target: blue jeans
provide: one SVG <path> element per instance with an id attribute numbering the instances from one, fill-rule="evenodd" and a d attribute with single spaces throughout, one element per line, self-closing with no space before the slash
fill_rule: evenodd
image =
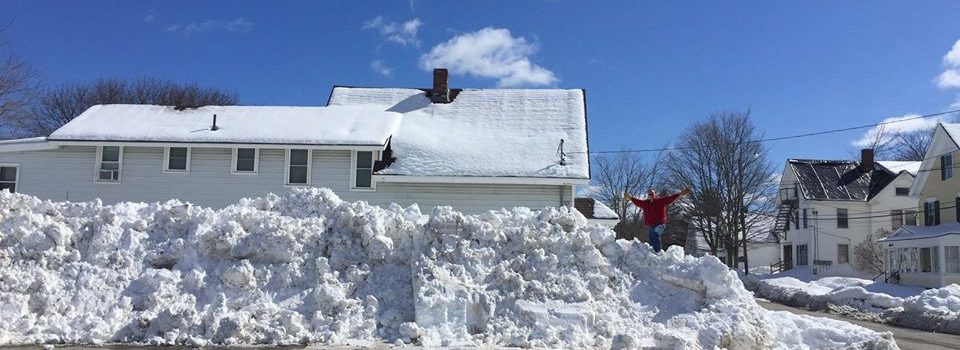
<path id="1" fill-rule="evenodd" d="M 665 229 L 665 224 L 661 224 L 650 227 L 649 236 L 649 243 L 657 253 L 661 251 L 661 235 Z"/>

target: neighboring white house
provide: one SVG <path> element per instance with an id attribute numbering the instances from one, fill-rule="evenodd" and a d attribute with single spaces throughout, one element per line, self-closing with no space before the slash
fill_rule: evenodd
<path id="1" fill-rule="evenodd" d="M 586 217 L 589 223 L 595 223 L 600 224 L 610 229 L 613 229 L 620 222 L 619 215 L 606 205 L 603 203 L 593 198 L 583 197 L 577 197 L 574 203 L 576 209 Z"/>
<path id="2" fill-rule="evenodd" d="M 220 207 L 244 198 L 283 192 L 292 187 L 329 187 L 346 200 L 364 200 L 376 204 L 418 204 L 425 212 L 435 206 L 449 205 L 469 213 L 519 206 L 536 207 L 573 205 L 574 186 L 589 182 L 585 96 L 581 89 L 447 89 L 446 70 L 435 70 L 433 89 L 362 88 L 334 87 L 326 107 L 219 106 L 179 109 L 167 106 L 135 105 L 96 105 L 45 138 L 0 141 L 0 187 L 52 200 L 159 201 L 175 198 L 206 206 Z"/>
<path id="3" fill-rule="evenodd" d="M 960 282 L 960 223 L 960 181 L 955 159 L 960 158 L 960 124 L 937 124 L 930 146 L 927 150 L 916 180 L 910 191 L 916 200 L 914 205 L 922 214 L 919 226 L 904 226 L 889 237 L 880 242 L 885 249 L 885 263 L 887 275 L 899 277 L 899 283 L 929 287 L 938 287 Z"/>
<path id="4" fill-rule="evenodd" d="M 791 159 L 787 161 L 781 179 L 778 195 L 779 210 L 774 230 L 781 239 L 781 257 L 785 269 L 796 268 L 810 268 L 817 272 L 838 267 L 854 267 L 853 248 L 872 234 L 881 230 L 892 231 L 903 225 L 916 224 L 916 197 L 910 195 L 910 190 L 921 162 L 874 162 L 872 149 L 862 150 L 860 161 L 848 161 Z"/>

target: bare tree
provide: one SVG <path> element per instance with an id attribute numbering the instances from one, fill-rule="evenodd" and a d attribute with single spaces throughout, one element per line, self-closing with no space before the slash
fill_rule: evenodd
<path id="1" fill-rule="evenodd" d="M 8 45 L 0 38 L 0 138 L 15 137 L 22 135 L 22 125 L 29 115 L 29 109 L 37 90 L 36 72 L 27 61 L 13 54 Z M 6 28 L 0 28 L 1 37 Z"/>
<path id="2" fill-rule="evenodd" d="M 636 153 L 622 152 L 614 155 L 608 155 L 595 158 L 594 176 L 593 185 L 594 190 L 593 197 L 606 204 L 618 214 L 622 222 L 615 228 L 618 238 L 631 239 L 644 236 L 638 234 L 643 228 L 641 212 L 623 197 L 624 192 L 638 194 L 653 186 L 658 163 L 656 158 L 652 163 L 647 163 L 643 157 Z"/>
<path id="3" fill-rule="evenodd" d="M 933 140 L 934 128 L 926 130 L 920 130 L 898 133 L 894 136 L 890 150 L 892 160 L 909 161 L 923 161 L 927 150 Z"/>
<path id="4" fill-rule="evenodd" d="M 34 135 L 47 135 L 74 118 L 93 105 L 102 104 L 147 104 L 173 106 L 179 109 L 200 107 L 207 105 L 234 105 L 238 103 L 237 94 L 213 88 L 202 88 L 194 84 L 179 84 L 168 81 L 153 79 L 141 79 L 131 83 L 122 80 L 108 79 L 86 84 L 68 84 L 45 92 L 40 97 L 29 123 L 24 126 L 27 132 Z"/>
<path id="5" fill-rule="evenodd" d="M 667 171 L 666 182 L 675 188 L 691 187 L 692 192 L 684 207 L 691 229 L 697 231 L 714 255 L 723 249 L 728 266 L 735 267 L 740 256 L 740 249 L 755 240 L 756 236 L 765 234 L 773 207 L 770 199 L 776 186 L 770 181 L 774 170 L 766 158 L 767 149 L 760 143 L 751 141 L 763 138 L 750 120 L 749 111 L 743 112 L 727 112 L 711 114 L 708 120 L 696 123 L 681 136 L 676 149 L 670 153 L 666 162 Z"/>
<path id="6" fill-rule="evenodd" d="M 889 231 L 881 229 L 875 233 L 868 235 L 866 239 L 855 246 L 853 250 L 856 268 L 861 271 L 879 274 L 884 272 L 884 256 L 883 248 L 879 240 L 890 235 Z"/>

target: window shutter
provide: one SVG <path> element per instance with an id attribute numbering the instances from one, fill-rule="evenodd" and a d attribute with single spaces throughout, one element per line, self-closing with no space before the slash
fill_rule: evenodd
<path id="1" fill-rule="evenodd" d="M 947 178 L 946 177 L 945 156 L 941 156 L 940 159 L 940 168 L 941 180 L 945 180 Z"/>
<path id="2" fill-rule="evenodd" d="M 940 201 L 938 200 L 934 202 L 934 225 L 940 225 Z"/>
<path id="3" fill-rule="evenodd" d="M 955 198 L 955 214 L 956 218 L 955 218 L 957 222 L 960 222 L 960 196 L 959 196 Z"/>
<path id="4" fill-rule="evenodd" d="M 930 219 L 930 203 L 928 202 L 924 202 L 924 209 L 923 222 L 924 226 L 931 226 L 932 224 L 931 220 Z"/>

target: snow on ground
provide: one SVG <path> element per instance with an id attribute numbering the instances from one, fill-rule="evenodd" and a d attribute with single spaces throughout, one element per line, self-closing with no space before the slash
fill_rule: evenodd
<path id="1" fill-rule="evenodd" d="M 908 327 L 941 332 L 960 334 L 960 285 L 950 285 L 942 288 L 926 290 L 922 287 L 898 285 L 878 282 L 868 279 L 853 277 L 813 275 L 808 269 L 798 268 L 776 274 L 768 275 L 751 275 L 743 277 L 746 286 L 759 297 L 792 306 L 796 306 L 816 310 L 825 310 L 838 309 L 844 312 L 854 312 L 880 321 L 884 321 Z M 843 273 L 843 271 L 833 271 L 833 273 Z"/>
<path id="2" fill-rule="evenodd" d="M 692 258 L 675 247 L 658 256 L 644 243 L 614 240 L 612 231 L 587 223 L 581 214 L 561 208 L 499 210 L 471 216 L 440 207 L 427 217 L 415 206 L 404 208 L 394 205 L 385 208 L 343 201 L 327 189 L 305 189 L 243 201 L 218 211 L 172 200 L 164 203 L 122 203 L 106 206 L 99 203 L 46 202 L 30 196 L 0 192 L 0 345 L 45 342 L 90 343 L 108 342 L 187 345 L 324 343 L 337 344 L 410 343 L 431 346 L 479 345 L 550 347 L 787 349 L 828 348 L 897 349 L 890 333 L 877 333 L 848 323 L 767 311 L 759 307 L 737 277 L 714 257 Z"/>

